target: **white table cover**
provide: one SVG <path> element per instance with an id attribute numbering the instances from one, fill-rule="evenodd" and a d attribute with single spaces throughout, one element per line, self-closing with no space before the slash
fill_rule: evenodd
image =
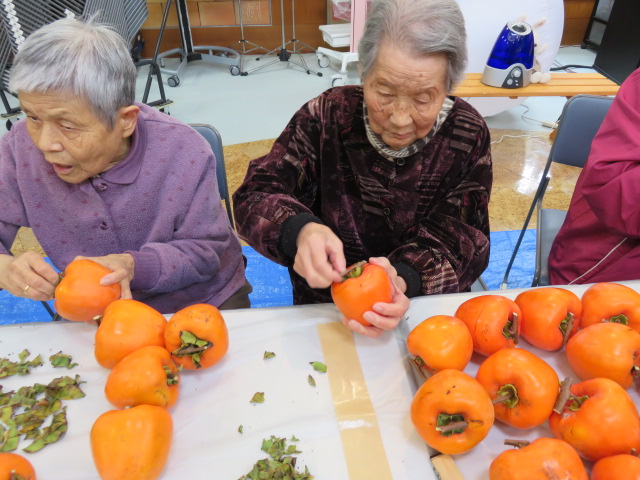
<path id="1" fill-rule="evenodd" d="M 290 438 L 294 435 L 300 439 L 298 465 L 308 467 L 317 480 L 366 480 L 349 477 L 346 456 L 350 446 L 341 444 L 341 430 L 364 426 L 339 420 L 329 382 L 332 366 L 329 362 L 327 375 L 315 372 L 308 362 L 324 361 L 323 348 L 317 326 L 339 321 L 334 305 L 223 311 L 229 329 L 230 349 L 222 361 L 212 368 L 197 372 L 183 372 L 180 397 L 171 411 L 174 421 L 174 439 L 168 463 L 160 478 L 164 480 L 186 478 L 236 479 L 250 470 L 255 461 L 266 456 L 260 449 L 262 439 L 273 435 Z M 9 325 L 0 327 L 0 356 L 14 358 L 25 348 L 44 357 L 62 351 L 71 355 L 80 365 L 73 370 L 53 369 L 48 363 L 24 377 L 11 377 L 0 380 L 4 392 L 23 386 L 48 382 L 57 376 L 80 374 L 86 398 L 66 402 L 69 430 L 60 441 L 34 454 L 25 454 L 36 468 L 39 480 L 98 480 L 90 451 L 89 434 L 92 423 L 100 414 L 112 408 L 102 393 L 108 372 L 97 364 L 93 355 L 95 325 L 63 322 L 59 323 Z M 387 460 L 394 480 L 432 480 L 437 478 L 431 467 L 429 456 L 436 453 L 427 448 L 415 432 L 410 420 L 409 409 L 415 387 L 406 370 L 406 357 L 395 334 L 388 333 L 376 340 L 355 335 L 355 345 L 369 396 L 373 405 Z M 455 456 L 456 464 L 466 480 L 487 480 L 489 463 L 506 448 L 502 443 L 505 438 L 534 439 L 541 436 L 552 436 L 547 424 L 532 430 L 522 431 L 503 425 L 498 420 L 485 440 L 468 453 Z M 453 315 L 462 301 L 485 293 L 469 293 L 413 298 L 407 326 L 411 328 L 430 316 L 438 314 Z M 555 368 L 561 378 L 574 376 L 562 353 L 539 351 L 522 340 L 520 347 L 533 351 Z M 350 394 L 362 386 L 345 382 L 340 401 L 349 401 Z M 483 358 L 475 354 L 465 371 L 474 376 Z M 255 405 L 248 402 L 257 391 L 265 392 L 265 403 Z M 514 299 L 524 289 L 493 292 Z M 581 297 L 587 285 L 569 288 Z M 276 358 L 263 360 L 265 350 L 276 352 Z M 306 383 L 310 373 L 318 384 L 315 388 Z M 625 283 L 640 291 L 640 281 Z M 640 398 L 635 392 L 628 390 L 638 406 Z M 370 472 L 365 479 L 380 478 L 377 472 Z M 244 434 L 237 432 L 241 424 Z"/>

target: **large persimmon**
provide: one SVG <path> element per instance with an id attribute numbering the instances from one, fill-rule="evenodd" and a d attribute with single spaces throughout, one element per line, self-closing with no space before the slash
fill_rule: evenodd
<path id="1" fill-rule="evenodd" d="M 92 427 L 90 434 L 91 449 L 95 465 L 102 480 L 157 480 L 164 469 L 172 443 L 173 423 L 171 415 L 165 408 L 151 405 L 140 405 L 131 408 L 107 411 L 98 417 Z"/>
<path id="2" fill-rule="evenodd" d="M 207 304 L 196 304 L 181 309 L 172 316 L 167 324 L 164 335 L 167 350 L 171 353 L 175 363 L 183 368 L 192 370 L 210 367 L 219 362 L 226 353 L 229 346 L 229 339 L 226 324 L 219 310 L 214 306 Z"/>
<path id="3" fill-rule="evenodd" d="M 106 286 L 100 284 L 100 280 L 105 276 L 113 272 L 109 269 L 89 259 L 77 259 L 67 265 L 55 290 L 55 297 L 54 306 L 58 314 L 65 319 L 73 321 L 91 321 L 101 316 L 109 304 L 121 297 L 120 284 L 115 284 Z"/>
<path id="4" fill-rule="evenodd" d="M 561 439 L 539 438 L 517 450 L 505 450 L 492 461 L 489 471 L 489 480 L 549 480 L 554 479 L 561 480 L 588 480 L 587 472 L 577 452 L 566 442 Z"/>
<path id="5" fill-rule="evenodd" d="M 449 368 L 463 370 L 469 362 L 473 353 L 473 339 L 465 323 L 455 317 L 446 315 L 437 315 L 425 319 L 410 332 L 407 338 L 407 350 L 415 357 L 414 361 L 418 367 L 424 369 L 430 374 Z"/>
<path id="6" fill-rule="evenodd" d="M 411 405 L 411 419 L 417 432 L 428 445 L 444 454 L 460 454 L 470 450 L 486 437 L 494 422 L 494 409 L 490 397 L 479 382 L 467 374 L 458 370 L 446 369 L 435 374 L 425 381 L 416 393 Z"/>
<path id="7" fill-rule="evenodd" d="M 95 335 L 95 347 L 94 351 L 95 357 L 99 364 L 106 368 L 112 368 L 127 355 L 142 347 L 149 346 L 165 347 L 164 332 L 167 322 L 166 318 L 159 312 L 153 308 L 141 302 L 131 299 L 119 299 L 109 305 L 105 311 Z"/>
<path id="8" fill-rule="evenodd" d="M 330 290 L 333 301 L 340 312 L 349 320 L 353 319 L 366 326 L 372 325 L 363 317 L 365 312 L 371 311 L 374 304 L 379 302 L 390 303 L 393 297 L 393 287 L 389 278 L 383 267 L 368 262 L 360 262 L 347 269 L 342 281 L 333 283 Z"/>
<path id="9" fill-rule="evenodd" d="M 604 322 L 591 325 L 581 330 L 570 339 L 566 346 L 566 357 L 570 366 L 581 380 L 602 377 L 611 379 L 627 390 L 634 382 L 640 386 L 640 376 L 638 370 L 640 366 L 640 334 L 630 327 L 619 323 Z"/>
<path id="10" fill-rule="evenodd" d="M 0 452 L 0 480 L 36 480 L 36 473 L 31 463 L 24 457 L 18 454 L 6 452 Z"/>
<path id="11" fill-rule="evenodd" d="M 590 286 L 583 294 L 581 299 L 583 308 L 581 324 L 583 328 L 604 321 L 620 323 L 627 325 L 640 333 L 640 293 L 625 285 L 615 283 L 601 282 Z"/>
<path id="12" fill-rule="evenodd" d="M 509 348 L 499 350 L 487 358 L 479 367 L 476 378 L 484 387 L 494 403 L 496 418 L 510 426 L 522 429 L 529 429 L 543 424 L 552 412 L 559 392 L 559 378 L 554 369 L 543 360 L 532 352 L 519 348 Z"/>
<path id="13" fill-rule="evenodd" d="M 520 320 L 522 316 L 519 306 L 512 300 L 501 295 L 488 294 L 473 297 L 461 304 L 454 315 L 465 323 L 472 335 L 475 352 L 487 357 L 501 348 L 513 347 L 518 343 L 520 330 Z"/>

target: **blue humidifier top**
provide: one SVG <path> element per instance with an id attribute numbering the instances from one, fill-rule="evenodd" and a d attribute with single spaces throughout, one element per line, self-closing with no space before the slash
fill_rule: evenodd
<path id="1" fill-rule="evenodd" d="M 534 46 L 534 38 L 530 24 L 520 21 L 510 21 L 504 28 L 498 37 L 495 43 L 488 60 L 487 65 L 496 69 L 505 70 L 515 63 L 521 63 L 528 69 L 533 68 Z"/>

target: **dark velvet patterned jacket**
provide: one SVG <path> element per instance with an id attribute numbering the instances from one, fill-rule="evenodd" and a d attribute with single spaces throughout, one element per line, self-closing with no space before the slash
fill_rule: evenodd
<path id="1" fill-rule="evenodd" d="M 492 180 L 492 170 L 489 131 L 481 115 L 467 103 L 457 97 L 447 118 L 435 135 L 422 150 L 405 158 L 393 160 L 380 155 L 367 139 L 363 114 L 363 91 L 361 86 L 346 86 L 328 90 L 306 104 L 297 112 L 275 143 L 270 153 L 251 162 L 243 183 L 232 197 L 239 235 L 260 253 L 289 269 L 293 286 L 295 304 L 331 302 L 329 289 L 313 289 L 292 270 L 298 232 L 309 221 L 324 223 L 342 240 L 348 265 L 373 256 L 386 256 L 408 284 L 407 296 L 466 291 L 485 269 L 489 258 L 489 223 L 488 206 Z"/>

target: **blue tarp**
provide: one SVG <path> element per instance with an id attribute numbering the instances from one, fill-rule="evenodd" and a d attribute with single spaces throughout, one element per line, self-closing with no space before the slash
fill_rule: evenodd
<path id="1" fill-rule="evenodd" d="M 248 261 L 246 274 L 254 290 L 250 296 L 253 308 L 292 305 L 291 287 L 287 269 L 263 257 L 250 247 L 244 246 L 242 250 Z M 490 290 L 497 290 L 502 282 L 506 267 L 520 231 L 491 232 L 491 252 L 489 265 L 482 277 Z M 50 321 L 50 317 L 44 306 L 37 302 L 13 296 L 4 291 L 0 291 L 0 324 L 46 321 Z M 535 230 L 528 230 L 525 235 L 518 255 L 509 276 L 509 288 L 524 288 L 529 286 L 533 277 L 535 261 Z"/>

